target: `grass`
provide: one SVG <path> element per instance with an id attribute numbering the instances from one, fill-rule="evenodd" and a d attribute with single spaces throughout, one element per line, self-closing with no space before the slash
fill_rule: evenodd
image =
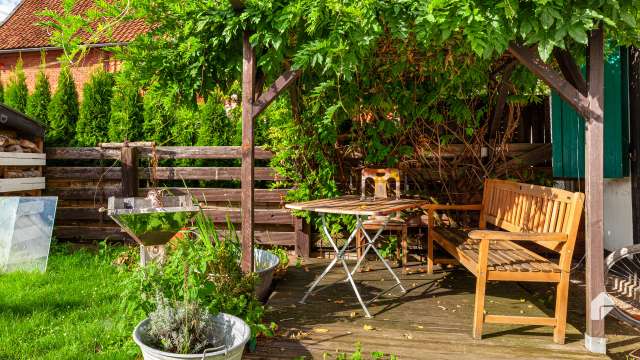
<path id="1" fill-rule="evenodd" d="M 136 359 L 138 351 L 131 338 L 131 333 L 138 319 L 127 319 L 120 310 L 121 296 L 124 286 L 124 275 L 111 262 L 117 252 L 113 249 L 106 254 L 84 250 L 72 251 L 58 244 L 52 248 L 47 273 L 13 273 L 0 275 L 0 359 Z"/>

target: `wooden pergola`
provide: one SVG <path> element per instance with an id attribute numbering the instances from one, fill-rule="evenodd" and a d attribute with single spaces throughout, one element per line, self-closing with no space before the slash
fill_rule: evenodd
<path id="1" fill-rule="evenodd" d="M 556 71 L 540 58 L 536 48 L 512 43 L 508 50 L 511 55 L 554 90 L 585 119 L 585 164 L 586 202 L 586 276 L 587 290 L 585 347 L 592 352 L 606 353 L 606 341 L 604 327 L 604 318 L 592 312 L 591 302 L 604 290 L 603 192 L 604 188 L 603 173 L 604 41 L 604 29 L 601 27 L 590 32 L 588 43 L 587 80 L 583 77 L 578 66 L 568 51 L 560 50 L 554 51 L 554 56 L 560 68 L 560 72 Z M 242 165 L 241 174 L 242 224 L 241 237 L 243 257 L 241 266 L 245 272 L 253 271 L 254 227 L 254 120 L 280 94 L 300 76 L 300 71 L 286 70 L 263 94 L 262 85 L 265 79 L 256 77 L 256 55 L 250 42 L 251 30 L 245 28 L 243 36 L 242 115 Z M 244 8 L 242 0 L 229 0 L 235 10 L 241 12 Z M 568 272 L 562 276 L 571 276 Z"/>

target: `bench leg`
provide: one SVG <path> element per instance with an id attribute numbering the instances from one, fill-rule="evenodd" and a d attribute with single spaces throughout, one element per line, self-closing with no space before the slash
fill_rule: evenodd
<path id="1" fill-rule="evenodd" d="M 433 254 L 433 249 L 434 245 L 433 240 L 431 235 L 431 231 L 429 231 L 427 238 L 427 273 L 429 274 L 433 274 L 434 259 Z"/>
<path id="2" fill-rule="evenodd" d="M 484 320 L 484 313 L 485 297 L 487 278 L 487 269 L 489 245 L 489 240 L 481 240 L 477 268 L 477 277 L 474 310 L 473 338 L 477 339 L 481 339 Z"/>
<path id="3" fill-rule="evenodd" d="M 554 328 L 554 342 L 560 344 L 565 344 L 565 336 L 567 312 L 568 295 L 569 285 L 569 274 L 564 272 L 563 273 L 560 280 L 557 286 L 556 303 L 555 312 L 555 316 L 556 324 Z"/>
<path id="4" fill-rule="evenodd" d="M 402 265 L 405 272 L 408 268 L 408 227 L 403 225 L 402 229 L 401 238 L 401 242 L 402 250 L 401 248 L 402 256 Z"/>
<path id="5" fill-rule="evenodd" d="M 473 339 L 481 339 L 484 320 L 484 306 L 485 302 L 486 280 L 486 276 L 477 276 L 475 300 L 474 307 L 473 333 Z"/>
<path id="6" fill-rule="evenodd" d="M 364 242 L 362 235 L 361 230 L 358 230 L 356 234 L 356 252 L 358 260 L 362 255 Z"/>

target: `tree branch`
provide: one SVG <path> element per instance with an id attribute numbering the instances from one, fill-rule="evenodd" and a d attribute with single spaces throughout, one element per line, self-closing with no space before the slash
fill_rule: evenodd
<path id="1" fill-rule="evenodd" d="M 561 98 L 572 106 L 584 119 L 590 118 L 589 101 L 587 97 L 580 93 L 580 91 L 570 83 L 559 73 L 551 68 L 542 60 L 534 49 L 522 46 L 512 42 L 509 47 L 509 52 L 538 77 L 553 89 L 556 90 Z"/>

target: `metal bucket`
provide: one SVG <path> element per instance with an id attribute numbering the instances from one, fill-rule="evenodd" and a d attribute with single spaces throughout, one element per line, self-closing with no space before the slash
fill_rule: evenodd
<path id="1" fill-rule="evenodd" d="M 224 313 L 220 313 L 213 318 L 217 328 L 217 333 L 223 335 L 224 343 L 220 348 L 212 349 L 207 349 L 204 353 L 192 354 L 178 354 L 166 352 L 150 347 L 143 342 L 144 335 L 149 322 L 149 318 L 144 320 L 135 327 L 133 334 L 133 339 L 140 348 L 142 352 L 144 360 L 168 360 L 191 359 L 211 360 L 216 359 L 225 359 L 240 360 L 243 354 L 245 345 L 249 340 L 251 333 L 249 326 L 241 319 L 235 316 Z"/>
<path id="2" fill-rule="evenodd" d="M 254 249 L 254 258 L 255 270 L 260 279 L 259 282 L 256 286 L 255 291 L 256 296 L 263 304 L 267 300 L 276 268 L 279 264 L 279 258 L 274 254 L 266 250 L 258 249 Z"/>

